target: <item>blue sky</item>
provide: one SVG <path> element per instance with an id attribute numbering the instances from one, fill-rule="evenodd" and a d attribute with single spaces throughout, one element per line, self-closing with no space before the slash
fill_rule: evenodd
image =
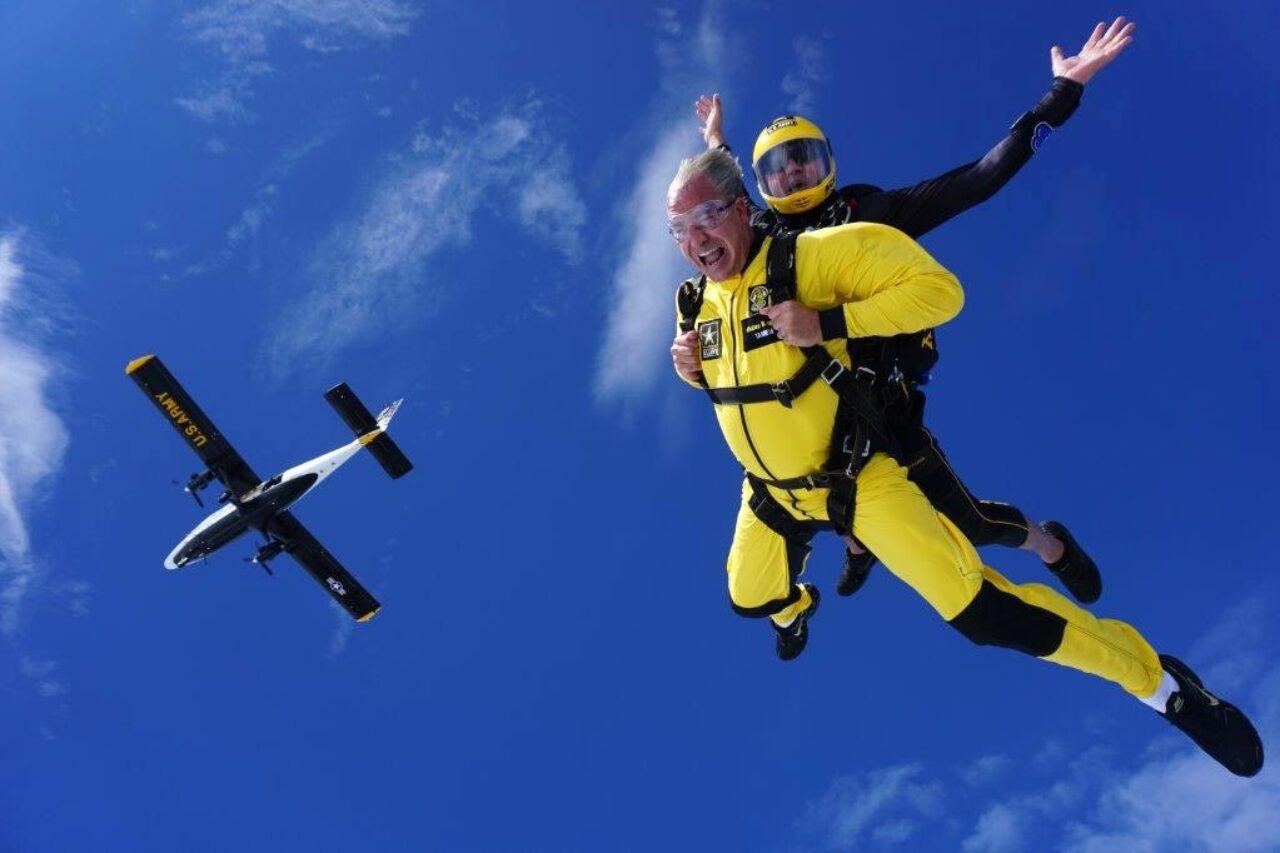
<path id="1" fill-rule="evenodd" d="M 783 16 L 769 3 L 650 6 L 330 0 L 84 3 L 10 0 L 0 13 L 0 393 L 0 849 L 9 850 L 879 850 L 1280 850 L 1280 782 L 1272 765 L 1251 781 L 1231 777 L 1150 711 L 1108 684 L 1014 654 L 969 646 L 882 568 L 853 600 L 828 595 L 801 660 L 779 664 L 768 628 L 729 611 L 722 578 L 739 479 L 705 402 L 670 373 L 672 289 L 686 268 L 664 232 L 662 197 L 679 158 L 700 148 L 692 101 L 705 90 L 724 94 L 727 136 L 741 152 L 774 114 L 808 110 L 833 137 L 842 181 L 903 186 L 981 155 L 1049 86 L 1048 47 L 1078 48 L 1095 21 L 1123 13 L 1139 22 L 1135 44 L 1087 88 L 1080 110 L 1000 196 L 927 237 L 925 246 L 966 285 L 966 311 L 943 331 L 928 420 L 975 491 L 1066 522 L 1099 562 L 1107 588 L 1095 612 L 1129 620 L 1251 714 L 1271 747 L 1280 735 L 1280 588 L 1274 574 L 1275 297 L 1277 13 L 1273 3 L 1037 9 L 1014 3 L 818 4 Z M 305 575 L 280 561 L 274 578 L 244 563 L 248 542 L 177 573 L 162 558 L 202 514 L 174 485 L 198 466 L 123 374 L 127 360 L 156 351 L 264 477 L 348 440 L 321 392 L 344 379 L 373 407 L 406 396 L 394 435 L 418 468 L 396 483 L 359 458 L 298 507 L 297 515 L 385 604 L 372 623 L 354 626 Z M 988 549 L 987 561 L 1018 581 L 1047 578 L 1030 555 Z M 810 575 L 829 592 L 840 562 L 835 541 L 820 543 Z"/>

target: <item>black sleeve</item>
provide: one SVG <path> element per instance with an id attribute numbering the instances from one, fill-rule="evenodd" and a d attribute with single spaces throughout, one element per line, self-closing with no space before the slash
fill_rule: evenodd
<path id="1" fill-rule="evenodd" d="M 858 219 L 887 224 L 917 238 L 962 212 L 992 197 L 1027 163 L 1045 137 L 1069 118 L 1078 106 L 1083 89 L 1082 85 L 1062 77 L 1056 77 L 1049 91 L 1033 109 L 1019 117 L 1002 140 L 980 159 L 913 186 L 865 196 L 858 198 Z"/>

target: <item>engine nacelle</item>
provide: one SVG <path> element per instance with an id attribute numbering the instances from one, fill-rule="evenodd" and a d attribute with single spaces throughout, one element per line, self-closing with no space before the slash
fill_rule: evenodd
<path id="1" fill-rule="evenodd" d="M 214 470 L 207 470 L 201 473 L 192 474 L 191 477 L 183 489 L 187 493 L 191 495 L 198 505 L 203 507 L 203 503 L 198 493 L 209 486 L 216 476 Z"/>
<path id="2" fill-rule="evenodd" d="M 284 542 L 279 540 L 272 540 L 272 541 L 260 547 L 253 558 L 251 558 L 251 562 L 265 567 L 268 562 L 276 557 L 283 552 L 286 546 Z"/>

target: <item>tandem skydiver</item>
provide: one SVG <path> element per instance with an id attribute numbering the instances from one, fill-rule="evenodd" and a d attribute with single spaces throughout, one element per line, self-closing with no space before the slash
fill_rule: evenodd
<path id="1" fill-rule="evenodd" d="M 779 117 L 759 134 L 752 156 L 758 187 L 769 208 L 752 208 L 751 225 L 762 233 L 778 235 L 856 221 L 878 222 L 894 226 L 916 239 L 960 213 L 993 196 L 1027 163 L 1046 137 L 1076 110 L 1085 84 L 1129 45 L 1135 26 L 1119 16 L 1109 26 L 1099 23 L 1076 56 L 1066 57 L 1058 46 L 1050 48 L 1053 85 L 1035 107 L 1017 120 L 1005 137 L 980 159 L 913 186 L 887 191 L 863 183 L 836 188 L 836 169 L 829 142 L 815 123 L 798 116 Z M 930 328 L 919 333 L 860 340 L 854 359 L 896 379 L 890 385 L 897 390 L 887 415 L 911 477 L 936 508 L 948 516 L 974 545 L 997 544 L 1034 551 L 1079 602 L 1092 603 L 1101 595 L 1101 580 L 1094 562 L 1059 521 L 1034 524 L 1017 506 L 975 498 L 951 467 L 932 432 L 922 424 L 925 396 L 920 389 L 937 359 L 936 337 Z M 848 537 L 845 563 L 835 590 L 849 596 L 864 583 L 876 556 Z M 719 95 L 701 96 L 695 106 L 708 148 L 725 147 Z M 805 325 L 810 338 L 819 332 L 816 315 L 792 316 L 793 307 L 775 307 L 769 316 L 777 326 Z M 693 352 L 691 335 L 678 336 L 672 351 Z"/>
<path id="2" fill-rule="evenodd" d="M 1160 654 L 1128 623 L 1098 618 L 1041 584 L 1015 585 L 981 562 L 974 547 L 943 513 L 937 512 L 887 448 L 871 377 L 849 359 L 850 340 L 915 333 L 947 321 L 959 312 L 963 297 L 958 281 L 904 233 L 884 225 L 859 222 L 792 235 L 770 236 L 753 229 L 739 165 L 728 151 L 713 149 L 681 163 L 667 194 L 668 229 L 703 283 L 696 306 L 683 287 L 677 297 L 678 324 L 691 328 L 698 358 L 676 358 L 682 378 L 709 394 L 726 443 L 746 474 L 727 568 L 730 603 L 741 616 L 770 617 L 780 658 L 789 659 L 802 652 L 819 598 L 816 587 L 795 582 L 809 553 L 809 541 L 820 528 L 856 536 L 954 628 L 975 643 L 1009 648 L 1111 680 L 1159 712 L 1235 775 L 1253 776 L 1263 764 L 1263 747 L 1254 727 L 1238 709 L 1206 691 L 1195 673 L 1175 658 Z M 788 301 L 801 303 L 840 321 L 822 324 L 823 343 L 808 347 L 795 331 L 763 319 Z"/>

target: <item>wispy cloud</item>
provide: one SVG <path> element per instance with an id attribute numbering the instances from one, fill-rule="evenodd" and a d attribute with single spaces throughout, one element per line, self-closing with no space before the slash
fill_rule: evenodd
<path id="1" fill-rule="evenodd" d="M 818 85 L 827 80 L 827 65 L 826 52 L 823 40 L 811 37 L 799 36 L 793 40 L 792 46 L 795 56 L 796 64 L 794 68 L 785 74 L 781 86 L 782 92 L 787 99 L 789 110 L 794 113 L 811 115 L 815 106 Z"/>
<path id="2" fill-rule="evenodd" d="M 967 786 L 976 787 L 989 784 L 997 779 L 1010 768 L 1012 762 L 1009 757 L 1002 755 L 990 755 L 979 758 L 968 767 L 961 770 L 961 777 Z"/>
<path id="3" fill-rule="evenodd" d="M 585 208 L 573 181 L 564 143 L 551 130 L 542 102 L 531 96 L 515 106 L 483 111 L 470 104 L 459 106 L 453 121 L 438 130 L 420 129 L 406 150 L 395 155 L 356 214 L 327 234 L 307 268 L 309 288 L 283 316 L 303 318 L 283 326 L 268 346 L 268 364 L 277 376 L 288 373 L 302 360 L 326 361 L 340 349 L 388 328 L 404 328 L 456 278 L 456 273 L 432 270 L 427 262 L 443 249 L 469 244 L 473 239 L 473 221 L 479 211 L 514 220 L 516 228 L 482 236 L 479 240 L 510 240 L 521 233 L 553 247 L 569 263 L 580 258 Z"/>
<path id="4" fill-rule="evenodd" d="M 1201 850 L 1266 851 L 1280 848 L 1280 778 L 1270 766 L 1253 779 L 1235 778 L 1148 709 L 1130 709 L 1152 717 L 1153 737 L 1145 752 L 1124 754 L 1098 745 L 1074 755 L 1056 738 L 1030 763 L 1019 768 L 1003 756 L 984 756 L 954 771 L 967 785 L 955 786 L 947 774 L 916 764 L 886 767 L 836 779 L 820 799 L 808 807 L 799 825 L 825 849 L 856 849 L 867 845 L 887 846 L 913 836 L 934 832 L 938 846 L 980 853 L 1042 849 L 1087 853 L 1121 850 L 1166 851 Z M 1265 600 L 1249 599 L 1229 611 L 1187 657 L 1211 663 L 1198 671 L 1208 684 L 1238 702 L 1253 718 L 1265 743 L 1274 744 L 1280 736 L 1280 669 L 1264 651 L 1276 647 Z M 1000 789 L 1018 792 L 992 800 L 976 788 L 999 778 Z M 931 796 L 945 780 L 948 799 Z M 961 814 L 978 816 L 966 830 Z"/>
<path id="5" fill-rule="evenodd" d="M 51 660 L 43 660 L 24 655 L 20 662 L 20 668 L 23 675 L 35 683 L 37 693 L 44 698 L 54 698 L 64 695 L 67 691 L 67 686 L 56 678 L 55 674 L 59 666 L 58 662 Z"/>
<path id="6" fill-rule="evenodd" d="M 917 818 L 938 816 L 942 812 L 943 790 L 941 783 L 922 780 L 923 768 L 915 763 L 876 769 L 869 772 L 841 777 L 833 781 L 821 799 L 809 806 L 799 828 L 806 834 L 820 837 L 824 846 L 830 849 L 855 849 L 864 837 L 873 838 L 882 843 L 905 842 L 915 830 Z"/>
<path id="7" fill-rule="evenodd" d="M 718 4 L 708 2 L 697 24 L 690 30 L 673 10 L 661 10 L 658 21 L 660 38 L 656 46 L 661 78 L 660 93 L 642 132 L 652 140 L 624 205 L 618 212 L 627 239 L 614 266 L 611 306 L 594 382 L 597 400 L 618 401 L 647 393 L 669 362 L 663 357 L 674 330 L 674 295 L 677 284 L 692 272 L 666 233 L 664 216 L 666 189 L 681 159 L 696 153 L 704 144 L 697 133 L 692 104 L 699 92 L 724 91 L 723 78 L 729 73 L 730 37 Z"/>
<path id="8" fill-rule="evenodd" d="M 302 48 L 321 53 L 336 52 L 370 42 L 386 42 L 407 32 L 418 11 L 408 4 L 397 0 L 217 0 L 184 15 L 181 24 L 189 38 L 216 50 L 224 65 L 219 73 L 201 83 L 194 94 L 177 100 L 177 104 L 204 121 L 243 120 L 250 115 L 245 103 L 252 97 L 253 80 L 271 72 L 270 47 L 279 38 L 293 38 Z"/>
<path id="9" fill-rule="evenodd" d="M 40 347 L 41 332 L 48 332 L 49 318 L 37 309 L 48 296 L 31 290 L 49 279 L 24 267 L 25 255 L 43 256 L 18 230 L 0 234 L 0 633 L 11 634 L 19 628 L 22 606 L 34 582 L 38 570 L 33 559 L 26 514 L 40 486 L 59 469 L 67 443 L 67 431 L 48 401 L 48 392 L 57 372 L 56 360 Z"/>
<path id="10" fill-rule="evenodd" d="M 300 162 L 315 150 L 333 138 L 334 130 L 327 128 L 312 134 L 300 142 L 286 147 L 265 171 L 249 202 L 240 212 L 235 222 L 227 228 L 223 245 L 213 254 L 198 261 L 187 264 L 183 271 L 185 277 L 200 276 L 220 268 L 233 258 L 241 244 L 257 235 L 279 204 L 280 188 L 287 180 Z M 168 246 L 151 250 L 151 257 L 159 263 L 174 260 L 179 254 Z"/>

